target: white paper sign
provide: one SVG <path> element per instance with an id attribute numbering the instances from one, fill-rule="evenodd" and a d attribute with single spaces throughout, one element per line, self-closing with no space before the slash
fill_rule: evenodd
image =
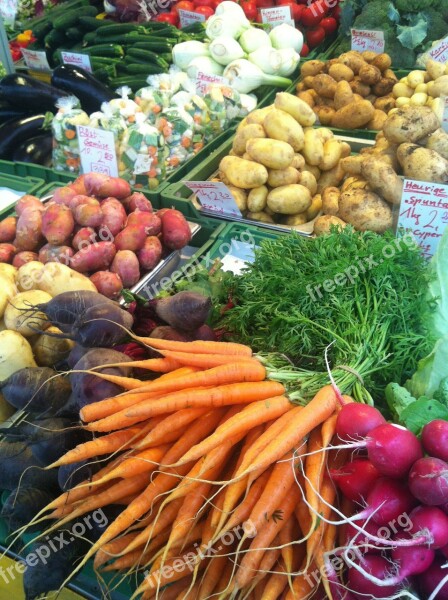
<path id="1" fill-rule="evenodd" d="M 285 23 L 294 26 L 295 24 L 291 14 L 291 10 L 289 6 L 277 6 L 279 7 L 265 8 L 260 9 L 261 16 L 262 22 L 271 26 L 271 28 Z"/>
<path id="2" fill-rule="evenodd" d="M 443 39 L 443 40 L 428 51 L 428 54 L 430 58 L 438 62 L 445 63 L 448 59 L 448 36 Z"/>
<path id="3" fill-rule="evenodd" d="M 150 171 L 152 163 L 152 157 L 148 155 L 139 154 L 134 164 L 133 171 L 134 174 L 138 174 L 147 173 Z"/>
<path id="4" fill-rule="evenodd" d="M 14 24 L 17 12 L 18 6 L 18 0 L 0 0 L 0 15 L 3 19 L 4 23 L 14 28 Z"/>
<path id="5" fill-rule="evenodd" d="M 64 64 L 71 64 L 81 68 L 88 72 L 92 72 L 91 64 L 90 62 L 90 58 L 88 55 L 66 51 L 61 51 L 62 60 Z"/>
<path id="6" fill-rule="evenodd" d="M 114 134 L 110 131 L 106 131 L 101 129 L 85 126 L 76 126 L 79 144 L 82 173 L 95 172 L 113 176 L 118 176 L 118 170 L 115 146 Z"/>
<path id="7" fill-rule="evenodd" d="M 242 215 L 232 195 L 227 187 L 222 182 L 189 182 L 185 181 L 184 184 L 195 193 L 203 209 L 228 216 L 241 217 Z"/>
<path id="8" fill-rule="evenodd" d="M 180 23 L 180 27 L 183 28 L 191 24 L 199 22 L 205 22 L 205 15 L 192 11 L 188 11 L 183 9 L 179 9 L 178 11 Z"/>
<path id="9" fill-rule="evenodd" d="M 448 96 L 443 96 L 442 98 L 441 96 L 442 104 L 442 127 L 448 134 Z"/>
<path id="10" fill-rule="evenodd" d="M 416 241 L 421 247 L 424 255 L 429 258 L 434 255 L 438 244 L 448 223 L 448 185 L 405 179 L 400 207 L 398 222 L 398 227 L 410 230 Z"/>
<path id="11" fill-rule="evenodd" d="M 37 71 L 51 71 L 46 55 L 45 51 L 36 51 L 23 48 L 22 53 L 26 64 L 29 69 Z"/>
<path id="12" fill-rule="evenodd" d="M 351 49 L 359 52 L 370 51 L 378 53 L 383 53 L 385 48 L 384 34 L 383 31 L 369 30 L 363 30 L 351 29 Z"/>
<path id="13" fill-rule="evenodd" d="M 198 71 L 196 79 L 196 92 L 201 95 L 205 94 L 210 84 L 214 84 L 229 85 L 228 79 L 222 76 L 218 75 L 211 74 L 207 74 L 201 71 Z"/>

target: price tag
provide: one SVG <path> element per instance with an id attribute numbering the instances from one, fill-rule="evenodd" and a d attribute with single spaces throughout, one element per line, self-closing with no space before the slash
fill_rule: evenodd
<path id="1" fill-rule="evenodd" d="M 292 19 L 291 10 L 289 6 L 277 6 L 279 7 L 266 8 L 260 9 L 261 16 L 262 22 L 271 26 L 271 30 L 274 27 L 285 23 L 290 25 L 295 26 L 294 20 Z"/>
<path id="2" fill-rule="evenodd" d="M 22 53 L 26 64 L 29 69 L 37 71 L 51 71 L 50 67 L 47 60 L 46 53 L 43 51 L 35 51 L 23 48 Z"/>
<path id="3" fill-rule="evenodd" d="M 13 29 L 18 7 L 18 0 L 0 0 L 0 14 L 5 24 L 11 26 Z"/>
<path id="4" fill-rule="evenodd" d="M 207 74 L 201 71 L 198 71 L 196 79 L 196 92 L 201 95 L 205 94 L 210 84 L 230 85 L 228 79 L 222 76 L 218 75 L 211 74 Z"/>
<path id="5" fill-rule="evenodd" d="M 442 104 L 442 127 L 448 134 L 448 96 L 443 96 L 442 98 L 441 96 Z"/>
<path id="6" fill-rule="evenodd" d="M 111 131 L 107 131 L 97 128 L 85 126 L 76 126 L 79 146 L 82 170 L 83 173 L 92 172 L 96 172 L 112 176 L 118 176 L 118 169 L 116 156 L 114 135 Z"/>
<path id="7" fill-rule="evenodd" d="M 92 72 L 92 70 L 89 56 L 84 54 L 70 52 L 66 51 L 62 51 L 61 54 L 62 60 L 64 64 L 71 64 L 79 67 L 90 73 Z"/>
<path id="8" fill-rule="evenodd" d="M 228 188 L 222 182 L 184 182 L 185 185 L 195 193 L 203 209 L 228 216 L 241 217 L 242 215 L 235 201 Z"/>
<path id="9" fill-rule="evenodd" d="M 436 45 L 428 51 L 428 56 L 432 59 L 438 62 L 445 63 L 448 59 L 448 35 Z"/>
<path id="10" fill-rule="evenodd" d="M 410 230 L 417 243 L 421 246 L 424 256 L 431 257 L 435 253 L 438 244 L 448 223 L 448 185 L 405 179 L 400 207 L 398 222 L 398 228 Z"/>
<path id="11" fill-rule="evenodd" d="M 181 28 L 187 27 L 188 25 L 193 24 L 199 22 L 205 22 L 205 15 L 192 11 L 188 11 L 183 9 L 179 9 L 178 11 L 180 23 Z"/>
<path id="12" fill-rule="evenodd" d="M 383 54 L 385 46 L 384 35 L 383 31 L 371 30 L 363 30 L 351 29 L 351 49 L 359 52 L 370 51 Z"/>

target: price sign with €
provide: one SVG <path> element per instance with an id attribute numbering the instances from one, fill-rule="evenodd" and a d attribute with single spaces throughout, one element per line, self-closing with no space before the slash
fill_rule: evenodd
<path id="1" fill-rule="evenodd" d="M 115 143 L 114 136 L 112 132 L 96 128 L 84 126 L 77 126 L 77 134 L 79 142 L 79 146 L 81 163 L 83 173 L 92 172 L 96 172 L 112 176 L 118 176 L 118 168 L 115 147 Z"/>
<path id="2" fill-rule="evenodd" d="M 229 189 L 222 182 L 184 182 L 185 185 L 195 193 L 199 202 L 204 210 L 223 215 L 235 217 L 241 217 L 242 215 Z"/>

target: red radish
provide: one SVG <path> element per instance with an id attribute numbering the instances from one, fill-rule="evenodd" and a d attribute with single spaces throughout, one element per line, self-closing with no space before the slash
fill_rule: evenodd
<path id="1" fill-rule="evenodd" d="M 448 544 L 448 518 L 442 510 L 436 507 L 423 506 L 419 506 L 410 513 L 409 517 L 412 524 L 411 533 L 415 535 L 425 535 L 429 534 L 432 540 L 429 545 L 433 549 L 438 549 L 442 548 Z"/>
<path id="2" fill-rule="evenodd" d="M 420 574 L 427 570 L 433 562 L 435 555 L 435 551 L 425 545 L 420 545 L 418 546 L 410 546 L 406 547 L 400 546 L 392 549 L 391 553 L 391 557 L 394 562 L 398 563 L 399 567 L 398 576 L 401 581 L 411 576 Z M 397 537 L 397 539 L 410 539 L 411 535 L 400 533 Z"/>
<path id="3" fill-rule="evenodd" d="M 448 464 L 441 459 L 429 457 L 425 457 L 416 461 L 409 474 L 409 486 L 412 493 L 418 500 L 424 504 L 432 506 L 442 505 L 448 502 Z"/>
<path id="4" fill-rule="evenodd" d="M 357 515 L 357 518 L 365 519 L 371 516 L 372 520 L 379 525 L 385 526 L 401 515 L 405 514 L 411 511 L 416 502 L 405 483 L 393 479 L 385 478 L 380 478 L 375 483 L 371 491 L 367 497 L 367 508 Z"/>
<path id="5" fill-rule="evenodd" d="M 431 566 L 423 573 L 419 577 L 420 597 L 424 600 L 428 599 L 433 593 L 444 579 L 447 579 L 443 586 L 438 591 L 436 597 L 435 595 L 436 600 L 448 600 L 448 572 L 447 568 L 443 568 L 447 561 L 442 557 L 436 557 Z"/>
<path id="6" fill-rule="evenodd" d="M 424 450 L 431 456 L 448 462 L 448 421 L 440 419 L 436 419 L 425 425 L 422 430 L 421 439 Z"/>
<path id="7" fill-rule="evenodd" d="M 373 554 L 366 554 L 363 558 L 358 567 L 362 572 L 352 565 L 349 569 L 348 574 L 347 587 L 357 600 L 365 600 L 369 598 L 386 598 L 397 593 L 400 588 L 400 583 L 395 583 L 394 585 L 384 586 L 379 585 L 369 580 L 368 576 L 381 580 L 388 579 L 391 567 L 390 562 L 385 558 L 381 556 Z"/>
<path id="8" fill-rule="evenodd" d="M 366 498 L 374 483 L 382 475 L 369 460 L 361 458 L 357 458 L 336 470 L 330 470 L 331 477 L 342 492 L 345 497 L 353 501 L 358 502 Z"/>
<path id="9" fill-rule="evenodd" d="M 380 537 L 379 532 L 380 527 L 371 520 L 362 522 L 356 524 L 366 531 L 365 533 L 361 532 L 350 523 L 346 528 L 346 538 L 345 542 L 348 546 L 351 543 L 354 547 L 358 547 L 359 551 L 364 553 L 366 552 L 374 554 L 378 554 L 390 546 L 388 546 L 372 541 L 372 537 L 376 538 Z M 362 546 L 366 546 L 368 543 L 369 547 L 362 549 Z"/>
<path id="10" fill-rule="evenodd" d="M 422 448 L 419 440 L 413 433 L 403 427 L 393 424 L 386 423 L 370 431 L 366 440 L 366 445 L 369 458 L 373 465 L 384 475 L 392 477 L 405 477 L 415 462 L 423 456 Z"/>
<path id="11" fill-rule="evenodd" d="M 448 558 L 448 544 L 442 548 L 440 548 L 440 552 L 446 557 L 444 558 Z"/>
<path id="12" fill-rule="evenodd" d="M 339 438 L 346 440 L 351 440 L 365 438 L 370 431 L 382 424 L 386 423 L 386 420 L 380 412 L 375 408 L 371 406 L 354 402 L 343 406 L 338 415 L 336 429 Z"/>

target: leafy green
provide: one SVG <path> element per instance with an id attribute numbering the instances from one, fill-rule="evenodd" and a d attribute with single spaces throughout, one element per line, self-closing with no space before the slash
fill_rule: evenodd
<path id="1" fill-rule="evenodd" d="M 437 390 L 434 394 L 434 399 L 438 400 L 439 401 L 447 407 L 448 407 L 448 376 L 441 380 L 439 386 Z"/>
<path id="2" fill-rule="evenodd" d="M 397 383 L 389 383 L 385 389 L 385 396 L 388 407 L 394 420 L 399 421 L 401 414 L 407 407 L 415 402 L 416 398 L 411 395 L 407 389 Z"/>
<path id="3" fill-rule="evenodd" d="M 418 368 L 411 378 L 405 384 L 407 389 L 416 397 L 424 395 L 432 397 L 439 386 L 441 381 L 447 376 L 448 370 L 448 336 L 437 341 L 430 354 L 419 361 Z"/>
<path id="4" fill-rule="evenodd" d="M 400 14 L 394 5 L 390 2 L 388 8 L 388 16 L 389 20 L 395 23 L 398 23 L 400 19 Z"/>
<path id="5" fill-rule="evenodd" d="M 425 424 L 435 419 L 439 419 L 448 420 L 448 407 L 436 400 L 423 397 L 421 397 L 402 411 L 400 419 L 400 423 L 417 435 L 418 435 Z"/>
<path id="6" fill-rule="evenodd" d="M 398 39 L 405 48 L 414 49 L 419 46 L 426 37 L 428 24 L 426 19 L 420 14 L 414 14 L 407 17 L 408 25 L 402 25 L 398 24 L 397 27 Z"/>

